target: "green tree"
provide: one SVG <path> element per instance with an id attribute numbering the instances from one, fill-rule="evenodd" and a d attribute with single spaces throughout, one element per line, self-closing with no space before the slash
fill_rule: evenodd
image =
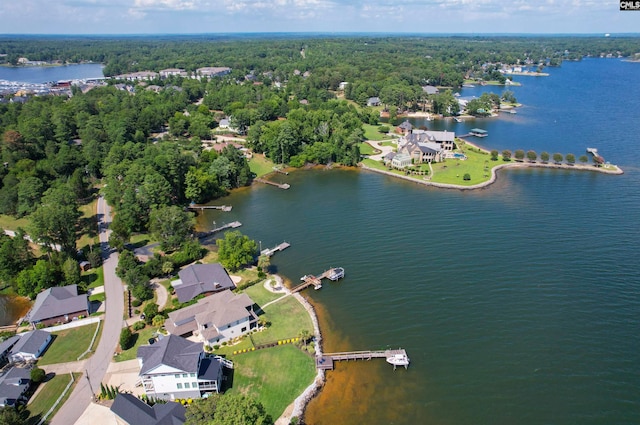
<path id="1" fill-rule="evenodd" d="M 537 154 L 535 151 L 531 150 L 527 151 L 527 154 L 526 154 L 529 161 L 534 162 L 537 158 Z"/>
<path id="2" fill-rule="evenodd" d="M 121 334 L 119 340 L 120 347 L 122 350 L 126 350 L 130 348 L 133 344 L 134 340 L 134 337 L 129 327 L 124 327 L 121 332 Z"/>
<path id="3" fill-rule="evenodd" d="M 525 151 L 520 149 L 515 151 L 515 158 L 520 161 L 524 159 L 525 155 Z"/>
<path id="4" fill-rule="evenodd" d="M 149 220 L 150 222 L 150 230 L 154 239 L 160 241 L 161 248 L 166 251 L 178 249 L 191 235 L 195 225 L 195 221 L 192 213 L 188 212 L 177 206 L 170 206 L 152 210 Z"/>
<path id="5" fill-rule="evenodd" d="M 263 405 L 252 398 L 241 394 L 229 394 L 219 395 L 213 394 L 206 399 L 202 399 L 196 400 L 190 405 L 185 414 L 186 420 L 185 425 L 266 425 L 273 424 L 273 419 L 267 414 Z"/>
<path id="6" fill-rule="evenodd" d="M 31 228 L 30 232 L 35 241 L 41 243 L 51 250 L 55 249 L 56 245 L 59 246 L 61 251 L 73 257 L 76 252 L 76 228 L 77 222 L 81 214 L 78 208 L 77 202 L 66 186 L 67 185 L 63 185 L 56 188 L 49 189 L 42 198 L 42 202 L 31 216 Z"/>
<path id="7" fill-rule="evenodd" d="M 556 164 L 557 164 L 561 163 L 563 159 L 563 155 L 559 153 L 554 153 L 553 155 L 553 159 Z"/>
<path id="8" fill-rule="evenodd" d="M 150 302 L 144 306 L 143 312 L 145 316 L 145 323 L 150 324 L 151 324 L 153 319 L 157 314 L 158 316 L 158 305 L 153 302 Z"/>
<path id="9" fill-rule="evenodd" d="M 81 280 L 81 275 L 80 268 L 78 263 L 75 259 L 71 258 L 67 258 L 64 262 L 62 266 L 62 270 L 66 284 L 69 285 L 79 284 Z"/>
<path id="10" fill-rule="evenodd" d="M 503 150 L 502 153 L 503 161 L 510 161 L 512 154 L 513 153 L 509 150 Z"/>
<path id="11" fill-rule="evenodd" d="M 0 409 L 0 424 L 5 425 L 23 425 L 28 422 L 26 422 L 25 411 L 22 412 L 11 406 L 7 406 Z"/>
<path id="12" fill-rule="evenodd" d="M 43 382 L 46 376 L 46 372 L 42 369 L 38 367 L 35 367 L 31 369 L 30 373 L 30 377 L 31 381 L 37 384 Z"/>
<path id="13" fill-rule="evenodd" d="M 540 159 L 545 163 L 549 161 L 550 157 L 550 154 L 548 152 L 544 151 L 540 153 Z"/>
<path id="14" fill-rule="evenodd" d="M 569 153 L 565 155 L 565 159 L 567 163 L 571 165 L 575 164 L 576 159 L 574 154 L 570 153 Z"/>
<path id="15" fill-rule="evenodd" d="M 491 160 L 493 161 L 497 161 L 498 159 L 499 154 L 497 150 L 491 150 L 490 156 L 491 154 Z"/>
<path id="16" fill-rule="evenodd" d="M 582 164 L 586 164 L 589 160 L 587 156 L 588 155 L 581 155 L 578 159 Z"/>
<path id="17" fill-rule="evenodd" d="M 216 240 L 216 244 L 218 247 L 218 257 L 221 264 L 228 269 L 232 271 L 236 271 L 245 265 L 252 263 L 258 252 L 258 247 L 256 242 L 250 239 L 239 231 L 231 231 L 225 233 L 225 238 Z"/>

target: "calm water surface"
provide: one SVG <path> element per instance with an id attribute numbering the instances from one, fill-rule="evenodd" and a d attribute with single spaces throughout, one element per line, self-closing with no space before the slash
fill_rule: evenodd
<path id="1" fill-rule="evenodd" d="M 622 176 L 555 170 L 511 170 L 503 172 L 494 186 L 476 191 L 438 190 L 359 170 L 312 170 L 279 177 L 293 186 L 287 192 L 263 185 L 235 193 L 224 201 L 234 207 L 231 213 L 211 212 L 199 217 L 202 226 L 234 220 L 243 222 L 242 232 L 268 246 L 287 240 L 293 247 L 273 257 L 278 272 L 295 282 L 303 275 L 339 265 L 346 268 L 347 278 L 306 294 L 318 307 L 327 351 L 406 347 L 412 362 L 408 370 L 395 370 L 383 361 L 341 363 L 330 373 L 324 391 L 310 404 L 306 418 L 309 424 L 640 424 L 640 265 L 636 258 L 640 211 L 638 135 L 640 131 L 640 86 L 633 83 L 640 65 L 611 60 L 587 60 L 553 69 L 549 78 L 520 78 L 523 86 L 512 89 L 524 106 L 517 115 L 465 123 L 429 123 L 433 127 L 449 127 L 462 134 L 466 126 L 486 128 L 491 135 L 481 142 L 488 148 L 582 154 L 587 147 L 597 147 L 606 159 L 625 168 Z"/>
<path id="2" fill-rule="evenodd" d="M 76 65 L 56 66 L 50 66 L 42 67 L 38 66 L 10 67 L 0 66 L 0 80 L 13 81 L 27 83 L 37 83 L 39 84 L 54 81 L 78 79 L 86 79 L 104 77 L 102 70 L 103 64 L 74 64 Z"/>

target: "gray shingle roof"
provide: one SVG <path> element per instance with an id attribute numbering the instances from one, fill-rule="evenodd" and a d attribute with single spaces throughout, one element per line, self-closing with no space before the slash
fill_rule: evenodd
<path id="1" fill-rule="evenodd" d="M 71 313 L 87 310 L 88 306 L 88 299 L 86 294 L 78 295 L 77 289 L 77 285 L 70 285 L 62 287 L 52 287 L 38 294 L 34 305 L 29 314 L 29 321 L 36 322 L 50 318 L 60 316 Z"/>
<path id="2" fill-rule="evenodd" d="M 11 350 L 11 354 L 22 353 L 33 354 L 33 355 L 37 354 L 40 349 L 47 339 L 51 338 L 51 335 L 47 332 L 40 330 L 35 330 L 20 335 L 20 340 L 16 342 L 16 343 Z"/>
<path id="3" fill-rule="evenodd" d="M 197 264 L 187 267 L 179 272 L 180 281 L 174 281 L 173 285 L 180 302 L 186 302 L 203 293 L 210 292 L 216 292 L 235 288 L 235 285 L 223 267 L 218 263 L 212 264 Z"/>
<path id="4" fill-rule="evenodd" d="M 165 365 L 188 373 L 196 373 L 198 370 L 198 365 L 200 356 L 203 351 L 203 343 L 196 343 L 175 335 L 170 335 L 163 338 L 154 344 L 150 345 L 145 345 L 138 348 L 137 357 L 143 361 L 139 375 L 144 375 L 161 365 Z"/>
<path id="5" fill-rule="evenodd" d="M 4 406 L 13 405 L 28 388 L 30 381 L 30 368 L 25 368 L 13 367 L 1 377 L 0 375 L 0 405 Z"/>
<path id="6" fill-rule="evenodd" d="M 8 353 L 15 343 L 20 340 L 20 336 L 19 335 L 15 335 L 8 338 L 2 342 L 0 344 L 0 357 Z"/>
<path id="7" fill-rule="evenodd" d="M 168 402 L 165 404 L 160 403 L 156 404 L 152 407 L 130 394 L 118 394 L 110 410 L 127 423 L 131 425 L 179 425 L 184 424 L 186 408 L 180 404 L 175 402 Z"/>

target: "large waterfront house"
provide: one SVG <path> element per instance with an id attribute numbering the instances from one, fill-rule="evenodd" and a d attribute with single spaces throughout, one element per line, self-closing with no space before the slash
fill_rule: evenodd
<path id="1" fill-rule="evenodd" d="M 443 158 L 444 152 L 452 151 L 455 147 L 455 133 L 446 131 L 412 130 L 398 140 L 398 154 L 408 155 L 411 159 L 413 163 L 417 163 L 440 162 Z"/>
<path id="2" fill-rule="evenodd" d="M 205 355 L 202 342 L 193 342 L 176 335 L 169 335 L 150 345 L 145 345 L 138 348 L 137 356 L 140 366 L 139 376 L 147 396 L 167 400 L 198 398 L 207 393 L 219 392 L 222 379 L 222 366 L 219 360 Z"/>
<path id="3" fill-rule="evenodd" d="M 10 363 L 15 363 L 27 361 L 35 361 L 46 349 L 52 340 L 52 336 L 50 333 L 40 330 L 36 330 L 19 334 L 20 338 L 13 346 L 9 352 L 8 359 Z"/>
<path id="4" fill-rule="evenodd" d="M 178 299 L 181 303 L 189 301 L 201 294 L 206 295 L 235 288 L 235 285 L 222 265 L 218 263 L 212 264 L 197 264 L 191 265 L 180 271 L 178 274 L 179 279 L 171 282 L 171 284 L 175 290 Z"/>
<path id="5" fill-rule="evenodd" d="M 66 323 L 89 315 L 89 303 L 87 294 L 78 294 L 77 284 L 60 287 L 54 287 L 46 289 L 37 295 L 34 305 L 28 314 L 27 319 L 31 324 L 34 329 L 39 325 L 43 325 L 48 326 L 60 323 Z"/>
<path id="6" fill-rule="evenodd" d="M 186 419 L 185 417 L 186 407 L 176 402 L 156 403 L 152 407 L 132 394 L 124 393 L 119 393 L 116 397 L 110 409 L 116 416 L 116 423 L 119 425 L 180 425 L 185 423 Z"/>
<path id="7" fill-rule="evenodd" d="M 26 394 L 29 389 L 31 381 L 30 376 L 31 368 L 15 367 L 11 367 L 0 376 L 0 407 L 15 406 L 20 403 L 26 403 L 27 399 Z"/>
<path id="8" fill-rule="evenodd" d="M 170 334 L 184 336 L 193 336 L 204 343 L 211 345 L 219 344 L 231 340 L 244 334 L 255 328 L 257 324 L 257 316 L 253 308 L 254 303 L 247 294 L 235 294 L 228 290 L 201 299 L 195 304 L 169 313 L 168 318 L 165 322 L 165 328 Z"/>

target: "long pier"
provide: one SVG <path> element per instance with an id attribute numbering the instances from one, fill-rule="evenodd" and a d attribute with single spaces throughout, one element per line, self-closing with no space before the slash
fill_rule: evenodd
<path id="1" fill-rule="evenodd" d="M 241 227 L 242 223 L 238 221 L 234 221 L 234 222 L 229 223 L 219 227 L 217 227 L 206 232 L 201 232 L 197 234 L 197 238 L 202 239 L 208 237 L 218 232 L 229 229 L 234 228 Z"/>
<path id="2" fill-rule="evenodd" d="M 192 204 L 187 207 L 188 209 L 195 210 L 200 210 L 201 212 L 206 209 L 211 209 L 220 210 L 226 212 L 228 212 L 232 210 L 232 206 L 223 205 L 219 206 L 202 205 L 198 205 Z"/>
<path id="3" fill-rule="evenodd" d="M 316 290 L 320 289 L 322 286 L 322 280 L 326 278 L 335 281 L 340 279 L 344 277 L 345 272 L 343 268 L 338 267 L 336 268 L 331 268 L 327 270 L 318 276 L 310 275 L 306 275 L 301 278 L 304 283 L 298 285 L 291 289 L 291 292 L 294 293 L 298 292 L 308 287 L 313 285 Z"/>
<path id="4" fill-rule="evenodd" d="M 263 250 L 262 250 L 260 254 L 264 256 L 270 257 L 274 254 L 279 251 L 282 251 L 287 248 L 290 247 L 290 243 L 284 242 L 272 248 Z"/>
<path id="5" fill-rule="evenodd" d="M 255 178 L 254 181 L 270 185 L 275 186 L 281 189 L 289 189 L 290 187 L 290 185 L 286 183 L 282 184 L 274 182 L 260 178 Z"/>
<path id="6" fill-rule="evenodd" d="M 400 348 L 395 350 L 361 351 L 357 351 L 333 353 L 326 353 L 321 356 L 316 356 L 316 368 L 323 370 L 334 370 L 334 362 L 338 361 L 361 360 L 370 360 L 376 358 L 392 359 L 395 358 L 402 358 L 406 359 L 406 364 L 399 364 L 406 368 L 408 366 L 409 360 L 405 349 Z M 394 363 L 394 370 L 396 366 Z"/>

